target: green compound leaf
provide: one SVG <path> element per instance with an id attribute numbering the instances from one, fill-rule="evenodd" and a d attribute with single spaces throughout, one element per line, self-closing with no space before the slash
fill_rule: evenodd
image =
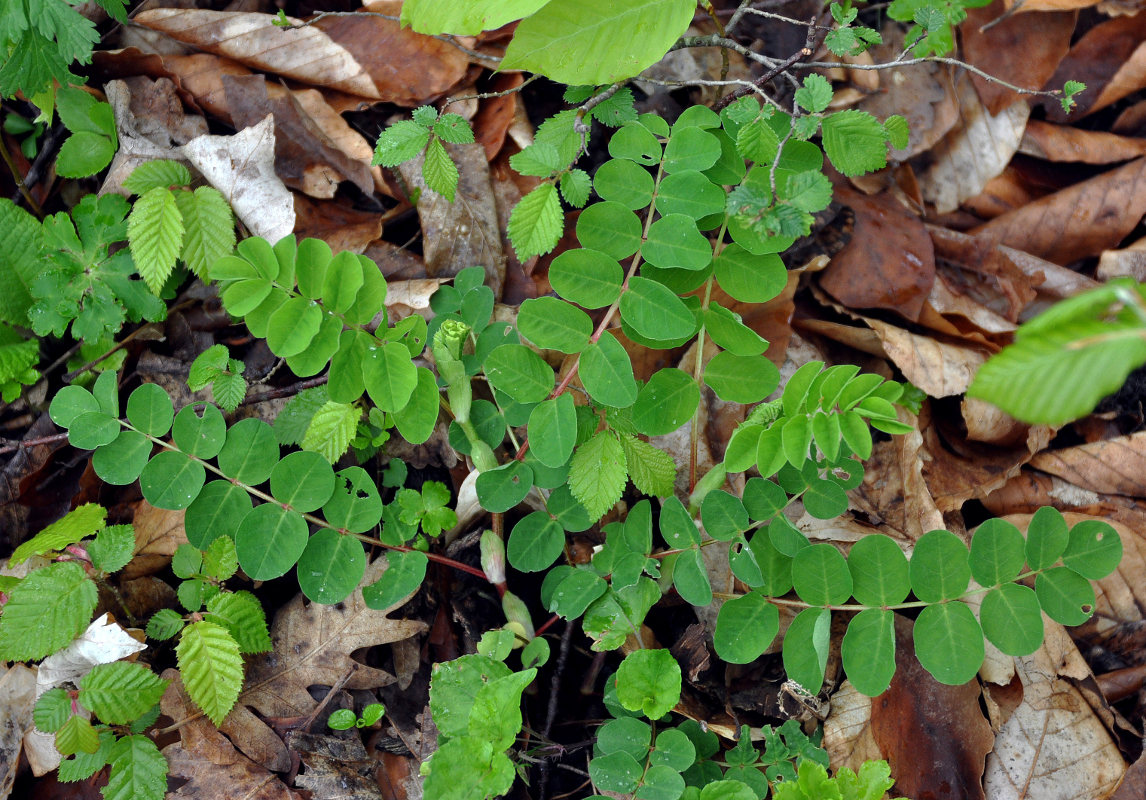
<path id="1" fill-rule="evenodd" d="M 83 569 L 76 562 L 58 562 L 31 572 L 8 592 L 8 600 L 0 617 L 0 660 L 15 661 L 40 659 L 64 647 L 83 631 L 89 623 L 97 601 L 96 585 L 84 573 Z"/>
<path id="2" fill-rule="evenodd" d="M 599 196 L 604 200 L 616 202 L 631 210 L 637 210 L 647 207 L 652 201 L 654 182 L 652 175 L 644 168 L 630 160 L 615 157 L 599 167 L 593 179 L 593 186 Z M 660 192 L 664 192 L 663 181 Z"/>
<path id="3" fill-rule="evenodd" d="M 427 556 L 419 551 L 392 551 L 387 554 L 388 567 L 379 579 L 372 584 L 363 588 L 363 598 L 367 607 L 376 610 L 390 609 L 402 602 L 420 587 L 425 578 L 428 562 Z"/>
<path id="4" fill-rule="evenodd" d="M 406 407 L 392 414 L 395 425 L 404 439 L 413 444 L 419 444 L 429 439 L 437 422 L 439 409 L 438 396 L 439 392 L 433 372 L 423 367 L 417 367 L 418 383 Z"/>
<path id="5" fill-rule="evenodd" d="M 549 278 L 554 290 L 563 297 L 583 307 L 592 309 L 608 306 L 620 296 L 624 273 L 616 259 L 600 251 L 585 249 L 570 249 L 558 255 L 550 265 Z"/>
<path id="6" fill-rule="evenodd" d="M 1088 620 L 1094 612 L 1095 604 L 1095 595 L 1093 587 L 1089 581 L 1080 574 L 1066 567 L 1055 567 L 1038 574 L 1035 583 L 1035 592 L 1042 609 L 1049 617 L 1063 625 L 1070 626 L 1080 625 Z"/>
<path id="7" fill-rule="evenodd" d="M 195 406 L 189 405 L 183 408 L 175 417 L 171 429 L 173 441 L 180 450 L 190 455 L 205 459 L 214 458 L 222 448 L 226 438 L 226 423 L 220 411 L 216 406 L 208 404 L 203 406 L 201 416 L 196 410 Z"/>
<path id="8" fill-rule="evenodd" d="M 439 138 L 434 138 L 427 149 L 422 168 L 422 176 L 428 188 L 443 196 L 446 200 L 452 203 L 455 197 L 459 178 L 458 169 Z"/>
<path id="9" fill-rule="evenodd" d="M 808 486 L 803 496 L 805 507 L 809 514 L 818 519 L 829 520 L 841 515 L 848 509 L 848 499 L 846 493 L 842 487 L 834 481 L 814 478 L 808 481 Z"/>
<path id="10" fill-rule="evenodd" d="M 648 263 L 658 268 L 676 268 L 694 271 L 705 269 L 713 260 L 712 246 L 704 235 L 700 233 L 693 218 L 680 213 L 673 213 L 662 217 L 650 226 L 647 239 L 642 249 L 642 254 Z"/>
<path id="11" fill-rule="evenodd" d="M 241 653 L 252 653 L 267 652 L 273 649 L 261 603 L 250 592 L 223 592 L 207 600 L 207 613 L 205 619 L 226 628 L 239 646 Z"/>
<path id="12" fill-rule="evenodd" d="M 507 557 L 511 567 L 526 572 L 536 572 L 546 569 L 561 555 L 565 542 L 564 530 L 559 523 L 544 512 L 539 511 L 531 513 L 519 521 L 512 530 L 507 546 Z"/>
<path id="13" fill-rule="evenodd" d="M 174 415 L 172 402 L 166 391 L 154 383 L 145 383 L 133 391 L 127 400 L 126 415 L 129 423 L 143 434 L 155 437 L 161 437 L 167 433 L 171 426 Z M 72 394 L 68 400 L 76 397 Z"/>
<path id="14" fill-rule="evenodd" d="M 542 349 L 550 349 L 572 354 L 579 352 L 589 343 L 589 337 L 593 329 L 592 321 L 585 312 L 568 303 L 551 296 L 525 300 L 519 308 L 517 322 L 519 332 Z"/>
<path id="15" fill-rule="evenodd" d="M 85 413 L 97 413 L 101 411 L 100 404 L 91 392 L 82 387 L 72 385 L 63 387 L 56 394 L 49 407 L 49 417 L 59 426 L 66 429 L 80 416 Z"/>
<path id="16" fill-rule="evenodd" d="M 992 590 L 984 597 L 980 611 L 981 626 L 986 637 L 1005 654 L 1015 656 L 1026 656 L 1037 650 L 1042 643 L 1044 633 L 1040 603 L 1034 591 L 1028 587 L 1013 583 L 1006 583 Z"/>
<path id="17" fill-rule="evenodd" d="M 97 504 L 87 503 L 68 512 L 65 516 L 48 526 L 16 548 L 8 560 L 8 566 L 12 567 L 21 564 L 30 557 L 61 550 L 95 533 L 105 526 L 107 512 L 105 508 Z"/>
<path id="18" fill-rule="evenodd" d="M 730 244 L 714 260 L 716 279 L 722 289 L 735 299 L 744 302 L 762 303 L 777 297 L 784 289 L 788 280 L 788 274 L 780 257 L 774 254 L 755 255 L 737 244 Z"/>
<path id="19" fill-rule="evenodd" d="M 619 203 L 605 201 L 592 204 L 579 215 L 576 225 L 576 231 L 579 242 L 585 248 L 599 251 L 615 259 L 623 259 L 635 254 L 641 245 L 642 235 L 642 223 L 635 213 Z"/>
<path id="20" fill-rule="evenodd" d="M 361 542 L 351 536 L 338 533 L 324 528 L 311 536 L 298 560 L 297 571 L 300 587 L 306 597 L 315 602 L 329 605 L 343 601 L 351 594 L 361 581 L 366 569 L 366 557 Z"/>
<path id="21" fill-rule="evenodd" d="M 252 508 L 251 496 L 243 489 L 225 480 L 217 480 L 206 484 L 185 512 L 184 523 L 188 540 L 195 548 L 206 549 L 217 537 L 226 536 L 234 539 L 242 521 Z"/>
<path id="22" fill-rule="evenodd" d="M 161 678 L 142 664 L 121 661 L 107 664 L 96 664 L 79 682 L 78 701 L 104 723 L 116 725 L 126 724 L 137 719 L 158 703 L 169 682 Z"/>
<path id="23" fill-rule="evenodd" d="M 817 694 L 822 687 L 830 643 L 831 614 L 827 608 L 809 608 L 800 612 L 792 622 L 785 634 L 782 650 L 783 663 L 789 679 L 795 681 L 810 693 Z"/>
<path id="24" fill-rule="evenodd" d="M 547 609 L 568 619 L 576 619 L 586 612 L 587 608 L 608 591 L 608 584 L 598 575 L 588 569 L 557 566 L 547 574 L 542 593 L 543 601 L 547 601 Z M 545 588 L 553 587 L 547 595 Z"/>
<path id="25" fill-rule="evenodd" d="M 484 367 L 488 379 L 492 386 L 508 395 L 520 404 L 536 403 L 546 399 L 553 390 L 555 383 L 553 371 L 538 354 L 524 345 L 514 344 L 505 344 L 496 348 L 487 356 Z"/>
<path id="26" fill-rule="evenodd" d="M 982 629 L 969 608 L 962 602 L 949 602 L 925 607 L 916 620 L 914 630 L 915 652 L 920 663 L 938 682 L 949 685 L 961 685 L 973 679 L 982 665 L 985 652 Z M 912 563 L 913 569 L 915 561 L 913 556 Z"/>
<path id="27" fill-rule="evenodd" d="M 324 316 L 322 309 L 317 303 L 304 297 L 295 297 L 288 299 L 271 315 L 268 323 L 266 340 L 269 347 L 275 355 L 285 358 L 299 355 L 305 351 L 319 334 Z"/>
<path id="28" fill-rule="evenodd" d="M 714 636 L 714 647 L 719 657 L 731 663 L 746 664 L 755 660 L 770 646 L 779 630 L 779 610 L 760 593 L 753 592 L 723 603 L 718 614 Z"/>
<path id="29" fill-rule="evenodd" d="M 679 130 L 674 130 L 671 139 L 665 147 L 663 165 L 665 172 L 670 174 L 690 170 L 702 171 L 710 168 L 717 162 L 721 153 L 720 141 L 711 133 L 699 127 L 686 127 Z"/>
<path id="30" fill-rule="evenodd" d="M 775 390 L 779 383 L 780 376 L 777 367 L 769 360 L 763 356 L 741 356 L 725 351 L 719 353 L 711 359 L 705 367 L 704 382 L 716 393 L 719 398 L 728 402 L 747 403 L 758 402 Z"/>
<path id="31" fill-rule="evenodd" d="M 539 403 L 530 414 L 528 428 L 529 434 L 530 450 L 543 465 L 556 468 L 563 466 L 571 457 L 577 434 L 577 418 L 573 399 L 570 394 L 566 393 L 555 398 Z"/>
<path id="32" fill-rule="evenodd" d="M 175 650 L 182 680 L 189 696 L 217 727 L 221 724 L 237 700 L 243 681 L 243 665 L 239 646 L 224 627 L 205 621 L 189 624 L 183 631 Z"/>
<path id="33" fill-rule="evenodd" d="M 644 166 L 654 166 L 661 160 L 662 148 L 655 133 L 642 123 L 625 125 L 610 138 L 608 147 L 609 153 L 613 158 L 631 161 Z M 668 136 L 667 124 L 660 120 L 665 130 L 659 135 Z"/>
<path id="34" fill-rule="evenodd" d="M 934 530 L 923 535 L 917 542 L 910 561 L 909 569 L 913 591 L 921 601 L 932 603 L 959 597 L 966 591 L 971 575 L 968 549 L 956 535 L 945 530 Z"/>
<path id="35" fill-rule="evenodd" d="M 212 187 L 198 187 L 194 192 L 179 192 L 176 196 L 176 201 L 186 229 L 183 241 L 183 249 L 180 257 L 199 278 L 206 278 L 210 265 L 220 258 L 231 253 L 235 246 L 234 218 L 229 204 L 220 192 Z"/>
<path id="36" fill-rule="evenodd" d="M 894 605 L 903 602 L 911 588 L 908 562 L 903 552 L 893 539 L 883 534 L 872 534 L 862 538 L 853 545 L 847 560 L 852 579 L 854 597 L 861 605 L 880 606 Z"/>
<path id="37" fill-rule="evenodd" d="M 792 577 L 794 588 L 801 599 L 812 605 L 838 605 L 845 602 L 851 597 L 853 586 L 850 572 L 846 561 L 836 548 L 829 544 L 819 543 L 801 549 L 795 556 L 792 563 Z"/>
<path id="38" fill-rule="evenodd" d="M 978 527 L 972 539 L 969 561 L 972 576 L 981 586 L 988 587 L 1011 582 L 1018 575 L 1025 561 L 1024 539 L 1018 529 L 1013 525 L 1001 519 L 989 519 Z"/>
<path id="39" fill-rule="evenodd" d="M 642 649 L 629 654 L 620 665 L 616 673 L 617 697 L 622 706 L 628 710 L 641 712 L 650 719 L 656 720 L 668 713 L 680 700 L 682 677 L 680 666 L 667 650 Z"/>
<path id="40" fill-rule="evenodd" d="M 362 409 L 354 405 L 327 401 L 313 415 L 299 444 L 304 450 L 311 451 L 329 464 L 333 464 L 346 452 L 357 431 L 358 423 L 362 415 Z"/>
<path id="41" fill-rule="evenodd" d="M 713 301 L 704 314 L 704 322 L 707 332 L 718 346 L 740 356 L 754 356 L 762 353 L 768 348 L 768 342 L 750 328 L 744 325 L 740 317 Z"/>
<path id="42" fill-rule="evenodd" d="M 1116 530 L 1107 522 L 1095 519 L 1081 521 L 1073 526 L 1069 533 L 1069 541 L 1062 558 L 1064 565 L 1090 580 L 1099 580 L 1106 577 L 1116 569 L 1122 557 L 1122 542 Z"/>
<path id="43" fill-rule="evenodd" d="M 582 384 L 594 401 L 615 408 L 628 408 L 638 399 L 638 388 L 634 379 L 631 361 L 624 347 L 610 332 L 605 331 L 597 342 L 590 344 L 581 354 L 579 373 Z"/>
<path id="44" fill-rule="evenodd" d="M 274 466 L 270 475 L 270 488 L 272 496 L 279 502 L 289 505 L 296 511 L 305 512 L 313 511 L 323 506 L 330 498 L 334 491 L 335 477 L 329 462 L 319 454 L 305 451 L 290 453 Z"/>
<path id="45" fill-rule="evenodd" d="M 678 296 L 660 283 L 634 275 L 630 280 L 628 290 L 621 295 L 620 308 L 622 319 L 640 335 L 650 339 L 664 341 L 690 336 L 696 331 L 696 320 L 693 314 Z"/>
<path id="46" fill-rule="evenodd" d="M 136 269 L 154 294 L 158 295 L 174 268 L 183 246 L 184 222 L 172 192 L 165 187 L 157 187 L 149 190 L 136 201 L 128 218 L 128 238 Z"/>
<path id="47" fill-rule="evenodd" d="M 895 671 L 895 645 L 894 612 L 874 608 L 862 611 L 851 620 L 841 643 L 841 658 L 848 678 L 859 692 L 870 697 L 876 697 L 888 689 Z"/>
<path id="48" fill-rule="evenodd" d="M 382 518 L 383 504 L 377 486 L 364 469 L 354 466 L 337 472 L 334 492 L 322 509 L 325 519 L 337 528 L 353 533 L 363 533 L 374 528 Z"/>
<path id="49" fill-rule="evenodd" d="M 636 75 L 659 60 L 690 24 L 696 6 L 688 0 L 620 0 L 616 2 L 589 0 L 585 3 L 557 5 L 548 4 L 519 24 L 502 63 L 502 68 L 531 70 L 568 85 L 603 85 Z M 640 36 L 617 35 L 622 31 L 640 31 Z"/>
<path id="50" fill-rule="evenodd" d="M 699 607 L 705 607 L 712 603 L 713 595 L 711 586 L 702 557 L 699 550 L 691 549 L 678 554 L 673 569 L 673 584 L 681 598 L 690 604 Z"/>
<path id="51" fill-rule="evenodd" d="M 195 500 L 203 486 L 206 475 L 204 465 L 177 451 L 163 451 L 150 460 L 140 473 L 140 489 L 145 499 L 156 508 L 171 510 L 185 509 Z"/>
<path id="52" fill-rule="evenodd" d="M 1028 526 L 1025 548 L 1026 560 L 1031 570 L 1043 570 L 1053 565 L 1064 554 L 1070 538 L 1067 524 L 1061 513 L 1051 506 L 1043 506 L 1036 511 Z"/>
<path id="53" fill-rule="evenodd" d="M 563 218 L 556 188 L 552 183 L 543 183 L 524 196 L 513 209 L 507 227 L 507 233 L 519 259 L 523 261 L 533 256 L 548 253 L 556 246 L 563 229 Z"/>
<path id="54" fill-rule="evenodd" d="M 700 392 L 694 380 L 687 373 L 675 368 L 666 368 L 657 371 L 641 389 L 633 406 L 633 422 L 639 432 L 651 436 L 663 435 L 675 431 L 693 417 L 699 404 Z"/>
<path id="55" fill-rule="evenodd" d="M 726 198 L 724 191 L 701 172 L 693 170 L 687 170 L 668 175 L 662 181 L 657 191 L 656 209 L 663 215 L 682 215 L 692 220 L 698 220 L 724 211 Z M 693 226 L 688 227 L 685 234 L 675 238 L 665 236 L 666 243 L 677 241 L 686 242 L 694 241 Z M 647 176 L 647 172 L 631 162 L 617 160 L 609 163 L 626 164 Z M 655 223 L 650 229 L 649 240 L 650 244 L 659 223 Z M 708 260 L 711 260 L 711 247 L 705 239 L 705 249 L 708 253 Z M 645 255 L 650 258 L 650 262 L 656 264 L 646 248 Z M 647 206 L 647 201 L 636 208 Z M 651 178 L 648 188 L 652 188 Z"/>
<path id="56" fill-rule="evenodd" d="M 231 426 L 228 432 L 226 441 L 218 456 L 218 466 L 226 476 L 252 486 L 260 484 L 269 478 L 272 469 L 279 460 L 279 446 L 273 430 L 269 425 L 259 419 L 249 418 L 240 421 Z"/>
<path id="57" fill-rule="evenodd" d="M 294 566 L 306 547 L 308 538 L 308 525 L 300 514 L 269 503 L 256 507 L 244 517 L 236 532 L 235 541 L 239 563 L 245 573 L 253 580 L 267 580 L 282 576 Z"/>
<path id="58" fill-rule="evenodd" d="M 723 541 L 729 541 L 748 528 L 749 524 L 748 514 L 741 500 L 733 495 L 720 489 L 707 494 L 701 505 L 701 519 L 706 532 L 714 538 Z"/>
<path id="59" fill-rule="evenodd" d="M 570 466 L 569 485 L 573 495 L 585 508 L 592 520 L 597 520 L 619 500 L 627 480 L 627 462 L 623 447 L 615 433 L 606 430 L 596 434 L 576 450 Z"/>
<path id="60" fill-rule="evenodd" d="M 86 412 L 73 419 L 68 432 L 68 439 L 70 444 L 78 449 L 92 450 L 111 443 L 118 437 L 120 427 L 117 419 L 102 412 Z"/>
<path id="61" fill-rule="evenodd" d="M 475 488 L 479 502 L 484 509 L 496 513 L 502 513 L 518 505 L 532 489 L 534 482 L 533 472 L 528 465 L 517 461 L 511 461 L 494 469 L 482 471 L 476 479 Z"/>
<path id="62" fill-rule="evenodd" d="M 822 136 L 824 151 L 833 164 L 842 174 L 850 177 L 884 168 L 887 162 L 886 135 L 883 127 L 877 119 L 867 112 L 851 109 L 831 114 L 822 120 Z"/>
<path id="63" fill-rule="evenodd" d="M 697 796 L 701 800 L 753 800 L 758 797 L 758 793 L 747 784 L 738 780 L 731 779 L 727 780 L 717 780 L 706 784 Z M 788 782 L 777 786 L 775 796 L 777 800 L 781 800 L 779 792 L 786 788 Z M 806 794 L 802 797 L 795 798 L 795 800 L 805 800 Z"/>
<path id="64" fill-rule="evenodd" d="M 94 568 L 109 574 L 122 569 L 134 556 L 135 540 L 134 528 L 130 525 L 113 525 L 105 528 L 99 532 L 94 540 L 86 546 Z"/>

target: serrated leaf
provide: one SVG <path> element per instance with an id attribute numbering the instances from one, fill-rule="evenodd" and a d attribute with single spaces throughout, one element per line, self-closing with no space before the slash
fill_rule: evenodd
<path id="1" fill-rule="evenodd" d="M 176 652 L 180 673 L 189 696 L 216 726 L 220 725 L 236 702 L 243 683 L 243 668 L 239 645 L 226 629 L 214 623 L 203 621 L 186 626 L 182 634 Z"/>
<path id="2" fill-rule="evenodd" d="M 621 439 L 628 472 L 635 487 L 642 493 L 658 497 L 667 497 L 672 495 L 676 474 L 676 468 L 671 456 L 666 452 L 632 435 L 623 435 Z"/>
<path id="3" fill-rule="evenodd" d="M 107 510 L 98 504 L 88 503 L 78 507 L 44 529 L 15 549 L 8 561 L 9 566 L 19 565 L 34 555 L 39 555 L 62 550 L 66 547 L 92 535 L 105 526 Z"/>
<path id="4" fill-rule="evenodd" d="M 422 175 L 428 187 L 452 203 L 455 197 L 459 176 L 457 168 L 440 139 L 435 138 L 428 147 L 422 169 Z"/>
<path id="5" fill-rule="evenodd" d="M 272 645 L 263 608 L 257 599 L 247 591 L 223 592 L 208 600 L 206 620 L 223 626 L 229 631 L 243 653 L 255 653 L 271 651 Z"/>
<path id="6" fill-rule="evenodd" d="M 246 395 L 248 386 L 247 382 L 242 375 L 231 372 L 220 374 L 215 380 L 212 387 L 212 397 L 215 403 L 223 409 L 229 412 L 235 411 Z"/>
<path id="7" fill-rule="evenodd" d="M 559 186 L 561 195 L 569 205 L 578 208 L 583 207 L 588 200 L 590 189 L 590 178 L 584 170 L 574 169 L 562 175 Z"/>
<path id="8" fill-rule="evenodd" d="M 167 188 L 185 186 L 191 182 L 191 176 L 189 170 L 183 165 L 175 161 L 164 159 L 159 159 L 145 162 L 136 167 L 122 185 L 133 194 L 142 195 L 154 188 Z"/>
<path id="9" fill-rule="evenodd" d="M 374 153 L 372 164 L 393 167 L 416 157 L 426 146 L 431 136 L 426 128 L 411 120 L 403 120 L 388 127 L 380 135 Z"/>
<path id="10" fill-rule="evenodd" d="M 358 406 L 328 401 L 315 412 L 302 438 L 301 445 L 302 449 L 317 452 L 333 464 L 346 452 L 356 432 L 362 409 Z"/>
<path id="11" fill-rule="evenodd" d="M 598 519 L 615 504 L 620 497 L 627 479 L 627 462 L 624 449 L 616 434 L 606 430 L 599 433 L 576 449 L 570 465 L 569 486 L 574 496 L 585 508 L 592 520 Z"/>
<path id="12" fill-rule="evenodd" d="M 116 743 L 112 751 L 110 760 L 111 768 L 108 784 L 102 791 L 104 800 L 162 800 L 166 792 L 168 767 L 167 761 L 150 738 L 139 734 L 121 737 Z"/>
<path id="13" fill-rule="evenodd" d="M 102 722 L 114 725 L 126 724 L 140 717 L 158 702 L 169 682 L 161 678 L 142 664 L 121 661 L 95 665 L 79 682 L 78 701 Z"/>
<path id="14" fill-rule="evenodd" d="M 507 233 L 519 259 L 523 261 L 535 255 L 542 255 L 551 251 L 556 245 L 561 235 L 563 227 L 563 219 L 556 189 L 552 183 L 543 183 L 524 196 L 513 209 L 507 227 Z"/>
<path id="15" fill-rule="evenodd" d="M 174 268 L 177 259 L 181 251 L 185 229 L 182 217 L 172 192 L 161 186 L 150 190 L 137 200 L 128 218 L 128 239 L 137 270 L 153 294 L 158 295 Z"/>
<path id="16" fill-rule="evenodd" d="M 822 171 L 810 170 L 790 176 L 783 184 L 780 193 L 781 198 L 802 211 L 813 213 L 820 211 L 828 207 L 832 198 L 833 189 L 830 181 Z"/>
<path id="17" fill-rule="evenodd" d="M 98 750 L 99 744 L 98 734 L 88 719 L 77 715 L 71 717 L 56 731 L 55 740 L 56 748 L 61 755 L 68 756 L 79 753 L 94 753 Z"/>
<path id="18" fill-rule="evenodd" d="M 12 589 L 0 617 L 0 660 L 21 661 L 42 658 L 64 647 L 83 631 L 90 621 L 97 599 L 96 585 L 84 573 L 83 569 L 76 562 L 57 562 L 32 572 Z"/>
<path id="19" fill-rule="evenodd" d="M 156 640 L 163 641 L 172 638 L 182 629 L 184 620 L 179 613 L 171 609 L 160 609 L 149 620 L 146 627 L 147 636 Z"/>
<path id="20" fill-rule="evenodd" d="M 433 124 L 433 132 L 443 141 L 456 144 L 473 143 L 474 139 L 473 131 L 468 121 L 460 115 L 452 113 L 444 113 Z"/>
<path id="21" fill-rule="evenodd" d="M 562 169 L 567 163 L 562 157 L 555 146 L 546 142 L 534 142 L 509 158 L 510 166 L 519 173 L 523 175 L 545 178 Z"/>
<path id="22" fill-rule="evenodd" d="M 833 94 L 830 83 L 823 76 L 816 74 L 810 74 L 804 78 L 803 86 L 796 90 L 794 99 L 799 106 L 810 113 L 818 113 L 826 110 L 831 101 Z"/>
<path id="23" fill-rule="evenodd" d="M 891 147 L 895 150 L 902 150 L 907 147 L 909 139 L 909 127 L 905 118 L 900 115 L 890 115 L 883 123 Z"/>
<path id="24" fill-rule="evenodd" d="M 113 573 L 125 567 L 134 554 L 135 543 L 135 533 L 132 525 L 112 525 L 101 530 L 93 541 L 86 546 L 94 567 L 106 573 Z"/>
<path id="25" fill-rule="evenodd" d="M 218 259 L 233 252 L 236 242 L 233 213 L 224 196 L 211 186 L 198 187 L 194 192 L 182 191 L 175 195 L 177 205 L 182 215 L 185 230 L 181 260 L 201 279 L 206 279 L 208 268 Z"/>
<path id="26" fill-rule="evenodd" d="M 29 325 L 28 310 L 32 303 L 31 286 L 42 269 L 38 258 L 43 244 L 43 228 L 33 216 L 6 198 L 0 198 L 0 230 L 4 231 L 4 247 L 0 249 L 0 320 L 21 326 Z"/>
<path id="27" fill-rule="evenodd" d="M 883 168 L 887 164 L 886 135 L 883 127 L 875 117 L 864 111 L 850 109 L 826 116 L 822 123 L 822 138 L 824 150 L 833 165 L 845 176 L 852 177 Z"/>
<path id="28" fill-rule="evenodd" d="M 116 740 L 115 734 L 108 728 L 97 729 L 99 746 L 95 753 L 78 753 L 71 757 L 62 760 L 59 766 L 58 779 L 64 783 L 80 781 L 89 778 L 108 763 Z"/>

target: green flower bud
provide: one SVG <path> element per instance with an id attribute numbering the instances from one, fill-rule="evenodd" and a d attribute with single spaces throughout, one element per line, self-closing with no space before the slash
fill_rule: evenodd
<path id="1" fill-rule="evenodd" d="M 480 540 L 480 560 L 483 571 L 490 582 L 496 585 L 503 585 L 506 579 L 505 568 L 505 554 L 503 541 L 491 530 L 484 530 Z"/>

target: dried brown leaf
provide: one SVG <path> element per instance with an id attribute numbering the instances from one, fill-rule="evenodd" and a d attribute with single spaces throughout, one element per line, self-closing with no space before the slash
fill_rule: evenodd
<path id="1" fill-rule="evenodd" d="M 1141 50 L 1146 37 L 1146 15 L 1140 13 L 1130 16 L 1118 17 L 1094 26 L 1073 44 L 1071 49 L 1045 87 L 1049 89 L 1061 89 L 1066 80 L 1076 80 L 1086 84 L 1087 89 L 1075 97 L 1077 106 L 1071 113 L 1064 112 L 1056 100 L 1043 102 L 1049 120 L 1056 122 L 1080 118 L 1102 107 L 1098 102 L 1100 95 L 1105 103 L 1113 102 L 1112 95 L 1125 96 L 1121 90 L 1132 81 L 1115 83 L 1115 79 L 1128 64 L 1135 73 L 1140 70 Z M 1107 87 L 1113 84 L 1115 88 L 1108 92 Z"/>
<path id="2" fill-rule="evenodd" d="M 1146 140 L 1121 136 L 1101 131 L 1094 131 L 1053 124 L 1038 120 L 1031 120 L 1025 130 L 1019 151 L 1025 154 L 1051 161 L 1068 162 L 1079 162 L 1091 164 L 1106 164 L 1130 160 L 1146 154 Z"/>
<path id="3" fill-rule="evenodd" d="M 1146 431 L 1124 436 L 1041 453 L 1032 459 L 1031 466 L 1094 492 L 1139 497 L 1146 496 Z"/>

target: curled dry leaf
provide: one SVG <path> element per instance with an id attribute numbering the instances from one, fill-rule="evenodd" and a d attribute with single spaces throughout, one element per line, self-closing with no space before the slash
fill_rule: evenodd
<path id="1" fill-rule="evenodd" d="M 0 708 L 4 709 L 5 723 L 0 726 L 0 797 L 6 798 L 10 796 L 19 765 L 23 739 L 26 734 L 34 730 L 33 709 L 36 699 L 35 672 L 23 664 L 0 667 Z"/>
<path id="2" fill-rule="evenodd" d="M 1057 122 L 1080 118 L 1129 93 L 1123 90 L 1141 79 L 1143 44 L 1146 39 L 1146 15 L 1140 14 L 1118 17 L 1094 26 L 1076 41 L 1046 85 L 1047 89 L 1060 89 L 1067 80 L 1076 80 L 1086 84 L 1087 89 L 1075 97 L 1077 107 L 1068 115 L 1055 100 L 1044 101 L 1048 119 Z M 1122 74 L 1125 68 L 1128 74 Z"/>
<path id="3" fill-rule="evenodd" d="M 325 86 L 373 100 L 384 99 L 371 77 L 351 53 L 315 25 L 288 29 L 274 26 L 274 15 L 257 13 L 240 13 L 190 9 L 163 8 L 142 11 L 133 18 L 136 23 L 164 33 L 173 38 L 207 52 L 229 57 L 254 69 L 273 73 L 318 86 Z M 298 26 L 302 20 L 290 19 Z"/>
<path id="4" fill-rule="evenodd" d="M 1032 90 L 1041 89 L 1069 51 L 1070 41 L 1076 25 L 1077 13 L 1072 11 L 1021 15 L 1005 15 L 1003 4 L 996 2 L 980 8 L 967 8 L 967 19 L 959 28 L 963 56 L 969 63 L 990 75 L 1005 75 L 1008 83 Z M 970 75 L 980 98 L 990 114 L 995 114 L 1014 102 L 1026 98 L 1010 89 L 976 75 Z M 1015 58 L 1015 53 L 1022 53 L 1022 58 Z"/>
<path id="5" fill-rule="evenodd" d="M 1035 120 L 1030 120 L 1027 125 L 1019 150 L 1024 154 L 1051 161 L 1064 162 L 1079 162 L 1091 164 L 1107 164 L 1130 160 L 1146 154 L 1146 140 L 1121 136 L 1100 131 L 1092 131 Z"/>
<path id="6" fill-rule="evenodd" d="M 1142 497 L 1146 496 L 1146 431 L 1124 436 L 1041 453 L 1031 459 L 1031 466 L 1097 493 Z"/>
<path id="7" fill-rule="evenodd" d="M 300 800 L 299 795 L 292 791 L 267 769 L 244 756 L 200 713 L 187 696 L 176 669 L 168 669 L 161 676 L 171 681 L 160 703 L 162 713 L 182 723 L 179 728 L 180 742 L 163 747 L 162 753 L 168 763 L 169 776 L 185 781 L 176 791 L 167 795 L 174 800 Z"/>
<path id="8" fill-rule="evenodd" d="M 335 253 L 344 250 L 361 253 L 367 249 L 369 243 L 381 236 L 383 225 L 382 216 L 377 213 L 355 209 L 346 203 L 317 201 L 301 193 L 293 193 L 296 222 L 294 232 L 299 241 L 305 238 L 318 238 L 324 240 Z"/>
<path id="9" fill-rule="evenodd" d="M 153 507 L 145 500 L 140 500 L 136 506 L 133 521 L 135 537 L 135 556 L 119 574 L 124 581 L 155 573 L 166 567 L 179 545 L 188 542 L 183 524 L 185 512 L 160 509 Z"/>
<path id="10" fill-rule="evenodd" d="M 953 212 L 965 200 L 979 194 L 990 180 L 1001 173 L 1018 149 L 1031 110 L 1026 100 L 1016 100 L 993 115 L 982 105 L 970 80 L 964 76 L 955 83 L 960 111 L 960 121 L 928 153 L 928 166 L 916 174 L 923 197 L 941 213 Z"/>
<path id="11" fill-rule="evenodd" d="M 1131 232 L 1146 212 L 1146 158 L 1140 158 L 1121 167 L 1055 193 L 993 220 L 971 231 L 983 240 L 1009 246 L 1063 265 L 1100 252 L 1117 244 Z"/>
<path id="12" fill-rule="evenodd" d="M 231 136 L 202 136 L 184 146 L 182 152 L 213 186 L 222 193 L 238 216 L 253 234 L 261 236 L 273 242 L 292 232 L 295 224 L 294 204 L 290 192 L 274 172 L 274 118 L 268 114 L 262 121 Z"/>
<path id="13" fill-rule="evenodd" d="M 1146 237 L 1136 241 L 1126 248 L 1115 250 L 1107 250 L 1102 253 L 1096 273 L 1097 277 L 1103 280 L 1108 280 L 1113 277 L 1128 276 L 1140 281 L 1146 281 Z"/>

